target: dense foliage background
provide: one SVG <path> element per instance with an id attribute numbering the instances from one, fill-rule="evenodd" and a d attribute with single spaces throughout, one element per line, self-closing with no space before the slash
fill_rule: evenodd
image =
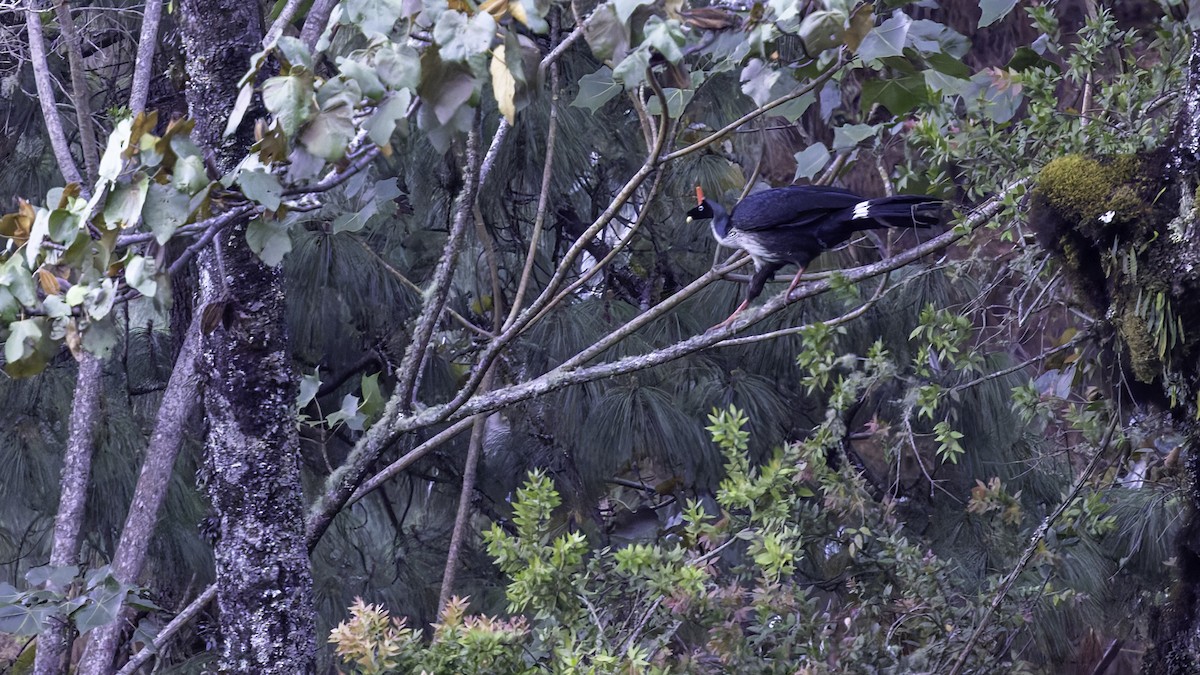
<path id="1" fill-rule="evenodd" d="M 16 672 L 269 672 L 460 673 L 579 672 L 1192 672 L 1198 659 L 1193 447 L 1198 408 L 1195 180 L 1200 62 L 1192 53 L 1199 15 L 1183 2 L 804 0 L 701 6 L 652 2 L 321 0 L 269 4 L 16 1 L 0 5 L 0 338 L 5 339 L 0 452 L 0 663 Z M 842 185 L 871 197 L 899 192 L 939 195 L 954 207 L 943 229 L 871 232 L 820 259 L 790 299 L 777 283 L 729 329 L 709 330 L 739 302 L 747 260 L 715 253 L 708 227 L 684 221 L 697 185 L 729 207 L 750 191 L 794 182 Z"/>

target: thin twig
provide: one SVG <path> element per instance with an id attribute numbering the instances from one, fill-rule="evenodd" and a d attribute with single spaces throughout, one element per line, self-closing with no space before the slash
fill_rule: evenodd
<path id="1" fill-rule="evenodd" d="M 1059 506 L 1045 518 L 1035 531 L 1029 543 L 1015 566 L 1001 583 L 988 608 L 960 653 L 959 657 L 948 675 L 958 675 L 962 670 L 974 647 L 993 616 L 1016 581 L 1034 555 L 1050 528 L 1074 501 L 1085 483 L 1089 480 L 1108 447 L 1119 422 L 1120 417 L 1114 414 L 1109 426 L 1094 455 Z"/>

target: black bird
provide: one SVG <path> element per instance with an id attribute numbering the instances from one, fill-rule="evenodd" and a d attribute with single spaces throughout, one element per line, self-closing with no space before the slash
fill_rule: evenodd
<path id="1" fill-rule="evenodd" d="M 840 188 L 816 186 L 791 186 L 752 193 L 736 205 L 731 215 L 720 204 L 706 200 L 700 187 L 696 188 L 698 206 L 688 212 L 687 221 L 710 219 L 713 235 L 721 245 L 746 251 L 755 262 L 756 270 L 747 288 L 745 301 L 717 328 L 728 325 L 761 293 L 767 281 L 786 264 L 797 264 L 799 268 L 788 289 L 790 295 L 809 263 L 823 252 L 844 242 L 856 231 L 888 227 L 902 228 L 935 226 L 941 219 L 941 200 L 923 195 L 906 195 L 869 199 Z"/>

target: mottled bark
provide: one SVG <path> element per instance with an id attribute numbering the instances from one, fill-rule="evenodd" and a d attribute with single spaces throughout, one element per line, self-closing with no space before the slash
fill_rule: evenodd
<path id="1" fill-rule="evenodd" d="M 135 62 L 130 97 L 130 109 L 135 114 L 144 111 L 147 103 L 154 58 L 162 12 L 162 0 L 146 0 Z"/>
<path id="2" fill-rule="evenodd" d="M 49 565 L 57 567 L 76 565 L 79 560 L 79 538 L 84 516 L 87 492 L 94 447 L 94 434 L 100 415 L 101 359 L 84 351 L 80 357 L 66 450 L 62 468 L 59 506 L 56 517 Z M 39 637 L 33 673 L 37 675 L 54 675 L 67 672 L 66 659 L 72 636 L 71 628 L 65 617 L 57 616 L 48 621 Z M 49 590 L 62 593 L 66 589 L 49 586 Z"/>
<path id="3" fill-rule="evenodd" d="M 71 81 L 71 98 L 74 106 L 88 181 L 93 183 L 96 179 L 99 160 L 98 144 L 91 106 L 91 93 L 84 71 L 81 40 L 73 19 L 69 4 L 64 0 L 55 0 L 55 7 L 60 29 L 68 54 L 68 63 Z"/>
<path id="4" fill-rule="evenodd" d="M 47 63 L 47 57 L 37 0 L 27 0 L 26 9 L 26 24 L 28 35 L 31 65 L 33 70 L 38 99 L 53 152 L 61 173 L 67 182 L 83 184 L 83 180 L 74 159 L 71 154 L 56 106 L 52 79 Z"/>
<path id="5" fill-rule="evenodd" d="M 266 266 L 247 246 L 244 222 L 215 238 L 213 248 L 201 256 L 201 303 L 223 306 L 224 322 L 203 340 L 200 359 L 205 376 L 204 401 L 209 427 L 206 448 L 207 491 L 219 522 L 215 553 L 222 643 L 221 668 L 229 672 L 289 675 L 312 672 L 316 645 L 311 576 L 305 543 L 295 410 L 297 387 L 289 357 L 282 270 Z M 259 5 L 238 0 L 184 0 L 180 3 L 182 35 L 187 54 L 189 111 L 196 121 L 195 140 L 211 152 L 219 170 L 230 171 L 251 144 L 252 114 L 247 115 L 237 132 L 226 138 L 221 136 L 251 55 L 262 47 L 263 21 Z"/>
<path id="6" fill-rule="evenodd" d="M 111 566 L 113 576 L 122 583 L 136 584 L 143 568 L 149 546 L 172 478 L 175 461 L 183 441 L 186 424 L 198 408 L 199 398 L 196 362 L 200 339 L 199 321 L 195 320 L 188 329 L 158 411 L 155 428 L 150 440 L 133 498 Z M 93 630 L 88 636 L 88 644 L 77 670 L 80 675 L 105 675 L 112 672 L 114 658 L 120 637 L 129 619 L 129 612 L 124 612 L 119 620 Z"/>

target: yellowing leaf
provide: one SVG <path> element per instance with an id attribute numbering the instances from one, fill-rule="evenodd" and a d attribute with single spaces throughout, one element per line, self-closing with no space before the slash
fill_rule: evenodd
<path id="1" fill-rule="evenodd" d="M 489 68 L 492 80 L 493 93 L 500 111 L 510 123 L 515 122 L 515 104 L 516 82 L 505 61 L 505 45 L 495 47 Z"/>
<path id="2" fill-rule="evenodd" d="M 18 198 L 18 212 L 0 217 L 0 236 L 11 238 L 16 246 L 24 245 L 28 240 L 31 228 L 35 219 L 35 211 L 29 202 Z"/>
<path id="3" fill-rule="evenodd" d="M 39 269 L 37 272 L 38 282 L 43 291 L 48 295 L 55 295 L 59 294 L 60 290 L 58 279 L 54 274 L 45 269 Z"/>

